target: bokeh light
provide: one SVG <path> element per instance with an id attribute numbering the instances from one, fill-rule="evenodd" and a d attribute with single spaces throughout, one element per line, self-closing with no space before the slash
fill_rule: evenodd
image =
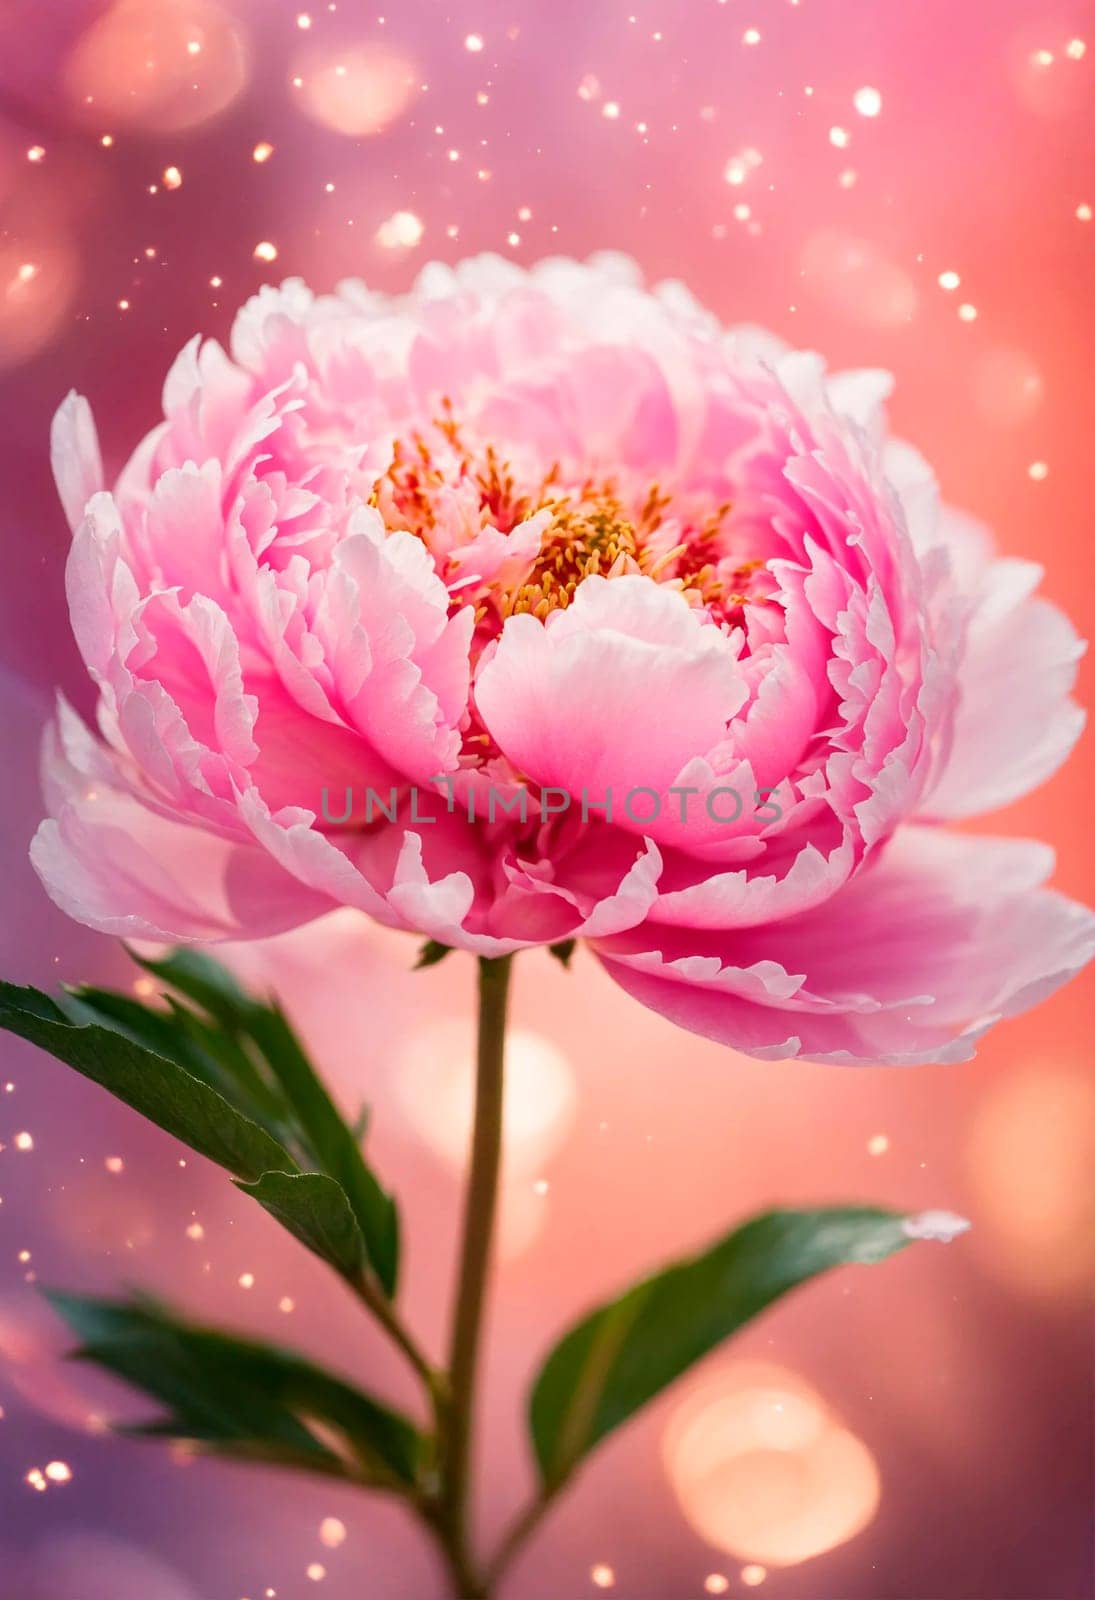
<path id="1" fill-rule="evenodd" d="M 836 229 L 825 228 L 807 238 L 802 253 L 802 270 L 806 288 L 829 308 L 850 321 L 878 327 L 894 326 L 909 322 L 916 313 L 919 296 L 912 276 L 868 238 L 853 236 Z"/>
<path id="2" fill-rule="evenodd" d="M 405 111 L 417 88 L 411 62 L 378 42 L 304 55 L 296 64 L 294 78 L 301 107 L 310 117 L 336 133 L 355 138 L 382 133 Z"/>
<path id="3" fill-rule="evenodd" d="M 192 128 L 223 112 L 241 92 L 248 79 L 248 61 L 242 25 L 231 14 L 208 0 L 117 0 L 83 32 L 65 63 L 64 79 L 73 109 L 98 126 L 118 124 L 166 133 Z"/>
<path id="4" fill-rule="evenodd" d="M 0 239 L 0 370 L 22 363 L 48 344 L 68 314 L 81 279 L 75 250 L 60 234 L 28 234 L 14 242 Z"/>
<path id="5" fill-rule="evenodd" d="M 662 1444 L 666 1469 L 687 1521 L 708 1543 L 737 1558 L 770 1566 L 789 1566 L 814 1557 L 854 1537 L 873 1519 L 881 1493 L 876 1463 L 866 1445 L 840 1424 L 825 1404 L 799 1377 L 778 1368 L 741 1364 L 727 1368 L 698 1387 L 675 1407 Z"/>
<path id="6" fill-rule="evenodd" d="M 1090 1177 L 1095 1168 L 1095 1085 L 1078 1067 L 1071 1070 L 1052 1062 L 1033 1062 L 1013 1069 L 990 1087 L 978 1109 L 969 1140 L 968 1161 L 975 1191 L 980 1243 L 997 1269 L 1026 1291 L 1052 1295 L 1086 1290 L 1095 1271 L 1095 1198 Z"/>
<path id="7" fill-rule="evenodd" d="M 979 357 L 975 366 L 973 380 L 975 402 L 980 415 L 992 426 L 1013 428 L 1029 421 L 1038 411 L 1044 399 L 1045 389 L 1044 381 L 1034 361 L 1023 351 L 1001 347 L 988 350 Z"/>
<path id="8" fill-rule="evenodd" d="M 406 1117 L 432 1150 L 451 1168 L 462 1170 L 467 1156 L 472 1125 L 474 1098 L 474 1046 L 470 1020 L 456 1018 L 431 1020 L 415 1030 L 407 1044 L 394 1080 L 396 1097 Z M 565 1055 L 547 1039 L 520 1026 L 511 1030 L 506 1047 L 506 1077 L 503 1125 L 505 1176 L 511 1179 L 538 1171 L 564 1141 L 575 1116 L 576 1092 L 573 1071 Z"/>

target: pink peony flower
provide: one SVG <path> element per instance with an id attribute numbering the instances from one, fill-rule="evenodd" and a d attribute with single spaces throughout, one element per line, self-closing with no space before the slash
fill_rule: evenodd
<path id="1" fill-rule="evenodd" d="M 343 906 L 482 956 L 583 937 L 623 988 L 683 1026 L 759 1057 L 902 1062 L 966 1059 L 988 1025 L 1047 996 L 1091 955 L 1093 918 L 1041 884 L 1053 859 L 1037 842 L 972 837 L 937 826 L 1011 801 L 1055 771 L 1083 721 L 1067 697 L 1081 647 L 1065 617 L 1033 593 L 1039 569 L 995 556 L 987 533 L 939 504 L 930 469 L 884 431 L 885 374 L 825 375 L 821 362 L 750 330 L 727 334 L 675 283 L 646 292 L 628 262 L 604 255 L 585 265 L 552 259 L 527 272 L 493 257 L 425 269 L 409 297 L 392 299 L 352 282 L 317 298 L 297 279 L 259 292 L 237 316 L 229 348 L 193 340 L 166 379 L 163 422 L 142 442 L 108 493 L 87 402 L 70 395 L 54 423 L 54 470 L 75 537 L 67 577 L 74 632 L 99 694 L 98 739 L 62 704 L 44 753 L 50 813 L 33 843 L 33 860 L 53 899 L 76 918 L 113 934 L 172 941 L 257 938 Z"/>

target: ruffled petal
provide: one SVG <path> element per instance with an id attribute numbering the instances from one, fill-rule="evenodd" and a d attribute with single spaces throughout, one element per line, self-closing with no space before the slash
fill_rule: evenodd
<path id="1" fill-rule="evenodd" d="M 1038 1004 L 1082 967 L 1095 951 L 1095 917 L 1084 908 L 1040 886 L 1053 864 L 1048 848 L 1026 841 L 966 837 L 910 827 L 898 835 L 881 858 L 823 905 L 756 930 L 726 933 L 646 927 L 596 946 L 607 971 L 633 996 L 685 1028 L 761 1058 L 804 1057 L 818 1062 L 904 1064 L 966 1060 L 973 1056 L 977 1040 L 994 1022 Z"/>

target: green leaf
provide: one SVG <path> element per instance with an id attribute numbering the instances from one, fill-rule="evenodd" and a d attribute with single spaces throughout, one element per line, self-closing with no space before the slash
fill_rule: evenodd
<path id="1" fill-rule="evenodd" d="M 183 948 L 158 961 L 138 958 L 144 968 L 202 1007 L 215 1026 L 211 1028 L 176 1003 L 176 1010 L 192 1029 L 204 1029 L 198 1040 L 223 1092 L 242 1103 L 247 1112 L 273 1129 L 296 1156 L 298 1164 L 328 1175 L 343 1187 L 364 1239 L 370 1265 L 387 1296 L 394 1295 L 398 1276 L 399 1235 L 396 1205 L 363 1158 L 359 1142 L 331 1099 L 280 1006 L 249 997 L 232 976 L 208 956 Z"/>
<path id="2" fill-rule="evenodd" d="M 545 1491 L 552 1494 L 592 1448 L 701 1358 L 782 1295 L 817 1274 L 842 1263 L 880 1261 L 909 1243 L 902 1216 L 873 1208 L 853 1207 L 802 1211 L 773 1211 L 748 1220 L 704 1253 L 672 1265 L 599 1308 L 570 1330 L 547 1358 L 530 1396 L 529 1418 L 532 1440 Z"/>
<path id="3" fill-rule="evenodd" d="M 326 1260 L 348 1279 L 359 1280 L 366 1261 L 366 1244 L 345 1192 L 331 1177 L 314 1173 L 291 1174 L 271 1171 L 266 1173 L 255 1183 L 237 1182 L 237 1187 L 254 1198 L 290 1232 L 315 1253 Z"/>
<path id="4" fill-rule="evenodd" d="M 282 1145 L 264 1129 L 237 1109 L 222 1094 L 172 1059 L 115 1027 L 72 1019 L 44 993 L 0 982 L 0 1026 L 43 1048 L 107 1090 L 142 1115 L 239 1178 L 254 1182 L 269 1170 L 295 1172 L 298 1166 Z"/>
<path id="5" fill-rule="evenodd" d="M 154 1397 L 166 1408 L 166 1415 L 131 1432 L 194 1441 L 217 1454 L 296 1466 L 401 1490 L 413 1489 L 423 1454 L 423 1438 L 409 1420 L 348 1383 L 287 1350 L 186 1322 L 153 1301 L 118 1302 L 51 1292 L 49 1301 L 82 1341 L 75 1357 L 94 1363 Z"/>
<path id="6" fill-rule="evenodd" d="M 239 1016 L 252 1002 L 231 972 L 203 951 L 190 947 L 178 947 L 159 959 L 143 957 L 127 945 L 127 952 L 138 965 L 199 1005 L 203 1010 L 229 1028 L 235 1025 Z"/>
<path id="7" fill-rule="evenodd" d="M 427 968 L 437 964 L 452 953 L 452 948 L 436 940 L 429 940 L 422 945 L 415 963 L 415 970 Z"/>
<path id="8" fill-rule="evenodd" d="M 365 1241 L 369 1260 L 387 1296 L 394 1295 L 397 1280 L 399 1249 L 398 1213 L 394 1202 L 365 1162 L 359 1145 L 315 1072 L 280 1007 L 251 1004 L 249 1033 L 276 1076 L 291 1106 L 312 1162 L 342 1186 Z"/>

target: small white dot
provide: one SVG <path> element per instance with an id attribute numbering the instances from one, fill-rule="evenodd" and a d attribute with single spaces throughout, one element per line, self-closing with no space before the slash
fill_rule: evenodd
<path id="1" fill-rule="evenodd" d="M 865 86 L 858 89 L 853 96 L 853 105 L 858 114 L 866 118 L 873 118 L 878 116 L 882 108 L 882 97 L 880 91 L 875 87 Z"/>

